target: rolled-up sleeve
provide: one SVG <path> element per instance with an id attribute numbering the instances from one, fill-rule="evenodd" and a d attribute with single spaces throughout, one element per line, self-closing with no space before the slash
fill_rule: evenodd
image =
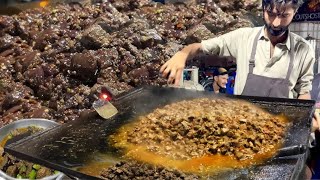
<path id="1" fill-rule="evenodd" d="M 303 61 L 303 63 L 301 71 L 295 87 L 294 88 L 296 92 L 300 95 L 305 94 L 310 92 L 312 88 L 312 82 L 314 75 L 313 70 L 314 72 L 315 56 L 315 50 L 314 52 L 313 48 L 309 47 L 307 52 L 306 53 L 305 58 Z"/>
<path id="2" fill-rule="evenodd" d="M 244 29 L 245 28 L 242 28 L 235 30 L 220 36 L 211 39 L 205 40 L 201 42 L 201 47 L 203 52 L 221 56 L 231 56 L 236 57 L 239 42 L 241 42 L 242 36 Z"/>

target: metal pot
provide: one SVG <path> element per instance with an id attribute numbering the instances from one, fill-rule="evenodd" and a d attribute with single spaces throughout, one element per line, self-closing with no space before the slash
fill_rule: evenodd
<path id="1" fill-rule="evenodd" d="M 9 124 L 1 128 L 0 129 L 0 142 L 11 132 L 16 129 L 20 128 L 24 128 L 30 126 L 34 126 L 45 129 L 53 127 L 59 125 L 58 123 L 50 120 L 37 118 L 32 118 L 34 119 L 22 119 Z M 8 175 L 4 172 L 0 170 L 0 180 L 19 180 L 16 178 L 12 177 Z M 59 172 L 59 173 L 49 176 L 43 178 L 40 180 L 53 180 L 61 178 L 64 174 L 63 174 Z"/>

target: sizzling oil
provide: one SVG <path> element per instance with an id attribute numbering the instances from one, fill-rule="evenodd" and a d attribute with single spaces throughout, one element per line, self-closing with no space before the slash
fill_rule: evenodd
<path id="1" fill-rule="evenodd" d="M 8 136 L 7 136 L 1 141 L 0 146 L 0 147 L 4 147 L 6 143 L 10 138 L 9 134 Z"/>
<path id="2" fill-rule="evenodd" d="M 6 143 L 9 139 L 13 138 L 13 134 L 12 136 L 11 131 L 9 134 L 4 137 L 0 143 L 0 147 L 4 147 Z M 28 127 L 24 128 L 20 128 L 13 131 L 17 131 L 20 133 L 18 134 L 23 134 L 27 132 L 28 132 Z"/>
<path id="3" fill-rule="evenodd" d="M 96 176 L 100 174 L 103 169 L 111 166 L 120 161 L 121 159 L 108 154 L 94 153 L 95 158 L 93 159 L 96 159 L 90 162 L 89 162 L 84 166 L 77 168 L 73 169 L 75 170 L 92 176 Z M 99 161 L 94 161 L 97 159 L 99 159 Z"/>
<path id="4" fill-rule="evenodd" d="M 4 137 L 0 143 L 0 148 L 4 148 L 8 140 L 12 139 L 13 137 L 13 136 L 12 132 L 16 131 L 17 132 L 19 133 L 17 134 L 23 134 L 27 132 L 28 132 L 29 128 L 28 130 L 28 127 L 24 128 L 19 128 L 15 130 L 14 130 L 7 135 Z M 0 155 L 0 164 L 3 160 L 3 156 Z"/>
<path id="5" fill-rule="evenodd" d="M 155 165 L 160 165 L 168 168 L 172 168 L 180 170 L 184 172 L 205 175 L 217 173 L 233 168 L 242 168 L 263 163 L 270 158 L 275 155 L 275 154 L 282 144 L 280 143 L 274 145 L 274 148 L 267 152 L 257 154 L 251 159 L 242 160 L 238 160 L 232 156 L 220 155 L 210 155 L 192 159 L 188 160 L 177 160 L 150 152 L 148 151 L 146 146 L 132 144 L 127 142 L 127 133 L 131 131 L 135 126 L 137 122 L 133 122 L 135 123 L 128 124 L 120 128 L 117 134 L 116 134 L 108 141 L 113 141 L 115 147 L 120 148 L 125 150 L 124 157 L 128 159 L 133 159 Z M 109 155 L 100 155 L 99 156 L 100 162 L 94 161 L 90 162 L 77 170 L 83 173 L 90 175 L 95 176 L 99 175 L 104 168 L 108 168 L 116 163 L 116 158 Z M 279 117 L 283 123 L 288 123 L 288 119 L 283 116 Z M 161 147 L 159 151 L 165 151 L 165 147 Z M 114 162 L 110 163 L 110 159 L 114 159 Z"/>
<path id="6" fill-rule="evenodd" d="M 127 137 L 127 133 L 134 126 L 130 125 L 129 126 L 125 126 L 120 129 L 120 133 L 114 136 L 115 146 L 117 147 L 121 147 L 126 149 L 126 157 L 149 163 L 156 165 L 161 165 L 166 167 L 180 170 L 186 172 L 204 174 L 221 171 L 232 168 L 242 168 L 261 163 L 270 158 L 275 154 L 277 150 L 281 145 L 281 143 L 274 145 L 274 148 L 269 151 L 264 153 L 256 154 L 252 159 L 242 160 L 238 160 L 232 156 L 220 155 L 211 155 L 195 158 L 188 160 L 175 160 L 171 158 L 156 154 L 148 151 L 146 146 L 137 145 L 126 142 Z M 165 151 L 165 147 L 161 147 L 159 151 Z"/>

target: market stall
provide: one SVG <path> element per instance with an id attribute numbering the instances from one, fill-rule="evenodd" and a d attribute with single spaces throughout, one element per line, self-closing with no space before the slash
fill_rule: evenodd
<path id="1" fill-rule="evenodd" d="M 57 3 L 53 1 L 38 1 L 11 6 L 19 9 L 18 14 L 12 15 L 3 11 L 0 20 L 0 128 L 21 119 L 42 118 L 54 121 L 62 125 L 42 132 L 5 147 L 5 151 L 37 164 L 26 172 L 29 166 L 8 168 L 14 163 L 13 157 L 6 155 L 7 163 L 1 164 L 4 170 L 20 170 L 13 175 L 20 177 L 22 173 L 33 177 L 39 170 L 38 164 L 51 168 L 50 173 L 58 170 L 68 175 L 83 178 L 101 178 L 110 179 L 117 175 L 130 174 L 132 169 L 138 169 L 138 175 L 151 178 L 158 173 L 159 177 L 184 177 L 192 179 L 201 177 L 197 171 L 191 173 L 183 170 L 166 167 L 164 163 L 152 166 L 138 162 L 127 163 L 120 148 L 109 146 L 107 139 L 111 133 L 138 117 L 163 106 L 188 99 L 212 96 L 214 102 L 221 97 L 204 92 L 200 93 L 181 89 L 166 88 L 166 79 L 159 75 L 159 67 L 185 45 L 222 34 L 244 26 L 255 26 L 257 22 L 259 2 L 255 1 L 215 1 L 210 4 L 199 1 L 187 1 L 193 6 L 187 6 L 183 1 L 176 4 L 154 2 L 146 0 L 134 1 L 69 1 Z M 216 177 L 261 178 L 269 176 L 275 179 L 298 179 L 303 176 L 307 139 L 309 131 L 314 101 L 309 101 L 231 96 L 238 99 L 246 98 L 252 103 L 274 115 L 285 114 L 290 120 L 290 127 L 283 137 L 275 137 L 276 141 L 284 142 L 283 146 L 277 148 L 271 156 L 258 163 L 241 168 L 233 167 L 224 173 L 216 174 Z M 106 87 L 114 97 L 113 102 L 121 113 L 110 119 L 101 119 L 91 106 L 100 96 L 102 87 Z M 244 146 L 255 151 L 262 150 L 249 141 Z M 188 66 L 200 66 L 200 57 L 195 57 Z M 223 136 L 227 134 L 226 129 L 217 125 Z M 101 160 L 104 168 L 98 172 L 100 165 Z M 245 124 L 247 120 L 242 119 L 238 121 Z M 209 153 L 217 153 L 214 147 Z M 79 115 L 88 111 L 91 112 L 83 116 Z M 189 127 L 186 122 L 181 128 Z M 241 160 L 243 153 L 236 156 Z M 262 138 L 260 143 L 266 145 Z M 220 150 L 218 155 L 224 155 Z M 22 9 L 17 7 L 27 7 Z"/>

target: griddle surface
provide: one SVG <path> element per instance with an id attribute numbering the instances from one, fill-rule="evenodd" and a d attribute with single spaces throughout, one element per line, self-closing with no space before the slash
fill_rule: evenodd
<path id="1" fill-rule="evenodd" d="M 102 119 L 94 112 L 89 113 L 72 122 L 55 127 L 35 136 L 31 136 L 5 147 L 5 151 L 9 152 L 19 158 L 41 164 L 46 166 L 80 178 L 88 178 L 93 179 L 98 177 L 89 176 L 78 171 L 76 169 L 89 162 L 102 161 L 94 155 L 97 153 L 108 154 L 115 157 L 122 157 L 121 151 L 109 146 L 107 142 L 107 137 L 115 132 L 118 128 L 139 116 L 151 112 L 156 108 L 164 105 L 182 100 L 204 97 L 217 98 L 225 98 L 225 95 L 218 95 L 208 92 L 201 92 L 182 89 L 153 87 L 148 86 L 134 90 L 116 97 L 113 103 L 118 109 L 119 113 L 111 119 L 107 120 Z M 299 145 L 307 145 L 310 131 L 312 113 L 314 109 L 314 101 L 286 99 L 239 96 L 228 96 L 228 97 L 248 100 L 272 113 L 284 113 L 294 123 L 289 129 L 284 142 L 284 147 Z M 229 179 L 238 179 L 236 178 L 254 179 L 261 176 L 271 179 L 289 179 L 298 175 L 302 169 L 298 168 L 305 160 L 302 155 L 288 158 L 272 159 L 261 165 L 239 170 L 233 170 L 227 173 L 220 174 L 218 178 Z"/>

